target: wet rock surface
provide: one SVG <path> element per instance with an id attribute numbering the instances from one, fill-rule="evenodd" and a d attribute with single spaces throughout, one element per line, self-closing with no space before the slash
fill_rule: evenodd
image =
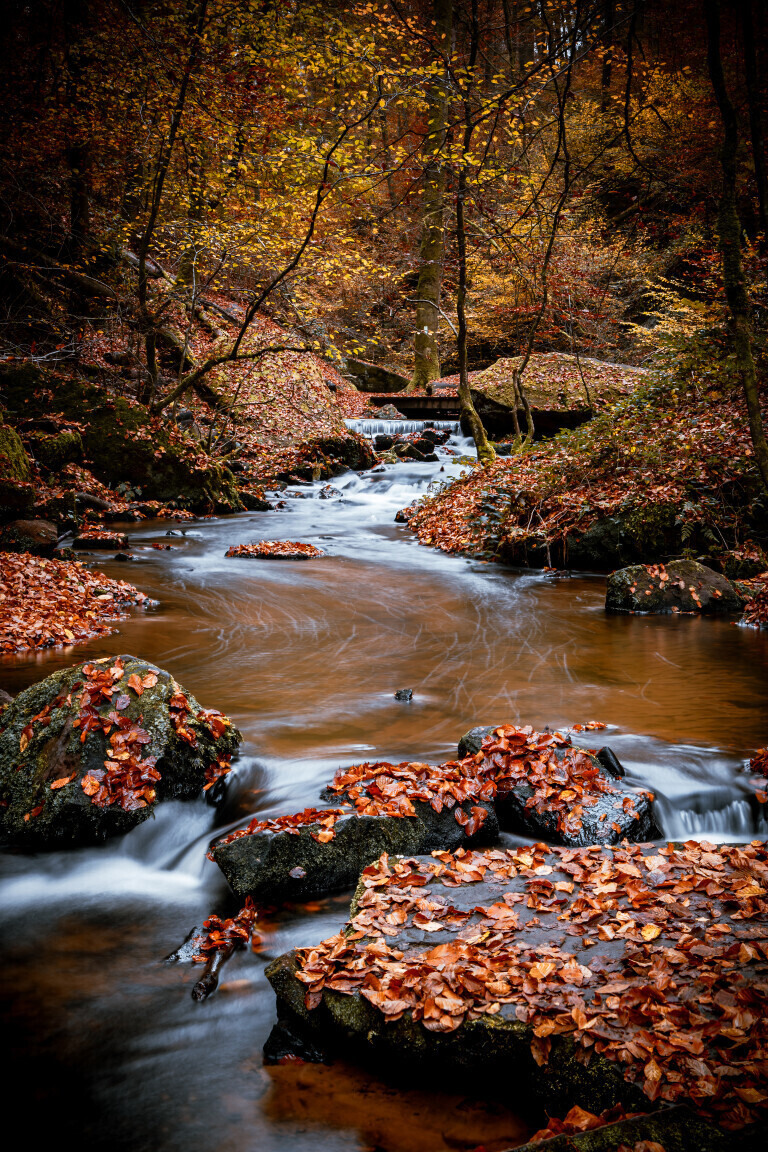
<path id="1" fill-rule="evenodd" d="M 503 780 L 499 781 L 495 804 L 501 830 L 535 838 L 539 837 L 551 843 L 578 846 L 593 844 L 615 844 L 625 838 L 634 841 L 650 840 L 662 835 L 654 815 L 651 795 L 647 792 L 638 792 L 623 783 L 624 769 L 611 749 L 606 747 L 586 754 L 599 775 L 599 785 L 607 790 L 589 796 L 586 804 L 578 794 L 566 795 L 568 813 L 577 812 L 577 820 L 563 819 L 553 805 L 551 811 L 546 804 L 533 806 L 534 789 L 523 782 L 506 785 Z M 479 754 L 484 742 L 492 738 L 496 729 L 491 726 L 478 726 L 466 733 L 458 743 L 459 758 Z M 566 752 L 566 747 L 554 747 L 553 753 L 561 763 Z M 566 779 L 560 787 L 569 785 Z"/>
<path id="2" fill-rule="evenodd" d="M 674 1107 L 649 1115 L 635 1116 L 585 1132 L 561 1134 L 547 1139 L 543 1145 L 540 1140 L 519 1146 L 518 1152 L 615 1152 L 623 1146 L 632 1152 L 639 1142 L 650 1142 L 641 1145 L 643 1152 L 657 1152 L 661 1148 L 665 1152 L 736 1152 L 737 1147 L 745 1152 L 750 1148 L 750 1142 L 744 1143 L 743 1137 L 728 1134 L 694 1114 L 688 1108 Z"/>
<path id="3" fill-rule="evenodd" d="M 158 803 L 166 799 L 190 799 L 215 788 L 241 738 L 236 728 L 216 710 L 205 710 L 167 672 L 131 655 L 84 663 L 55 673 L 19 694 L 0 714 L 0 837 L 18 847 L 57 848 L 100 841 L 124 833 L 149 817 Z"/>
<path id="4" fill-rule="evenodd" d="M 357 880 L 362 870 L 383 852 L 417 854 L 447 847 L 456 848 L 472 842 L 456 819 L 455 810 L 446 808 L 437 814 L 429 804 L 416 801 L 414 805 L 416 816 L 357 815 L 354 811 L 320 810 L 310 816 L 307 823 L 277 831 L 265 829 L 225 839 L 213 845 L 209 856 L 221 869 L 234 892 L 239 896 L 251 896 L 256 900 L 303 899 L 351 887 Z M 483 804 L 487 817 L 475 842 L 488 843 L 498 836 L 498 826 L 492 804 Z M 322 820 L 335 812 L 341 812 L 332 827 L 333 837 L 327 839 Z M 472 806 L 477 806 L 473 800 L 461 806 L 469 820 Z"/>
<path id="5" fill-rule="evenodd" d="M 521 1101 L 533 1096 L 554 1116 L 576 1105 L 597 1114 L 618 1105 L 637 1113 L 680 1104 L 727 1128 L 764 1122 L 764 1096 L 757 1083 L 766 1043 L 768 904 L 763 898 L 768 877 L 768 851 L 764 844 L 730 846 L 691 842 L 681 846 L 630 845 L 576 849 L 533 847 L 433 854 L 416 858 L 383 858 L 362 874 L 344 931 L 319 944 L 280 956 L 267 970 L 281 1017 L 320 1039 L 392 1066 L 440 1068 L 449 1090 L 463 1084 L 472 1072 L 507 1088 Z M 617 1148 L 599 1141 L 583 1148 Z"/>
<path id="6" fill-rule="evenodd" d="M 745 602 L 729 579 L 695 560 L 677 560 L 664 565 L 635 565 L 612 573 L 608 579 L 605 605 L 607 610 L 622 612 L 655 613 L 724 613 L 740 611 Z"/>

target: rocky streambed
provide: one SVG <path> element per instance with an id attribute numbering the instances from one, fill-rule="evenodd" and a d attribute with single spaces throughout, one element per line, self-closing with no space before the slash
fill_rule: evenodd
<path id="1" fill-rule="evenodd" d="M 37 1136 L 106 1148 L 385 1149 L 389 1152 L 516 1147 L 548 1123 L 544 1094 L 515 1090 L 549 1074 L 531 1052 L 498 1084 L 468 1068 L 432 1074 L 431 1055 L 413 1073 L 399 1057 L 376 1058 L 373 1045 L 353 1045 L 324 1016 L 332 995 L 371 1011 L 369 1031 L 395 1036 L 412 1008 L 393 1021 L 367 997 L 294 981 L 301 994 L 320 993 L 307 1018 L 327 1021 L 298 1059 L 285 1034 L 298 1026 L 280 997 L 283 1039 L 271 1037 L 277 1000 L 264 974 L 271 964 L 344 934 L 351 888 L 386 853 L 394 880 L 365 888 L 385 898 L 383 922 L 359 891 L 354 916 L 370 915 L 353 947 L 429 950 L 489 932 L 472 947 L 521 949 L 515 984 L 546 1000 L 580 995 L 589 1007 L 605 992 L 629 1031 L 638 1010 L 626 996 L 645 978 L 648 1031 L 665 1039 L 690 1034 L 675 1017 L 660 1024 L 651 1014 L 675 997 L 696 960 L 714 998 L 699 1029 L 729 1014 L 734 1030 L 754 1031 L 716 983 L 759 968 L 760 918 L 730 875 L 759 884 L 760 857 L 740 862 L 732 853 L 765 836 L 762 808 L 743 763 L 765 737 L 761 706 L 768 681 L 763 634 L 734 627 L 728 617 L 606 614 L 604 580 L 514 573 L 419 548 L 393 515 L 431 485 L 457 473 L 466 445 L 453 436 L 432 461 L 404 460 L 325 483 L 288 486 L 282 509 L 182 526 L 166 551 L 167 523 L 126 525 L 134 582 L 160 605 L 121 621 L 119 641 L 96 637 L 85 647 L 5 659 L 3 685 L 14 696 L 5 765 L 15 771 L 19 822 L 39 836 L 19 841 L 0 856 L 6 1032 L 14 1057 L 5 1088 L 27 1111 L 34 1096 Z M 661 1095 L 683 1070 L 654 1052 L 661 1087 L 642 1120 L 621 1118 L 649 1077 L 627 1078 L 625 1064 L 602 1052 L 622 1106 L 590 1097 L 604 1127 L 554 1138 L 594 1149 L 654 1140 L 665 1148 L 725 1146 L 734 1139 L 706 1111 L 709 1082 L 745 1090 L 744 1109 L 755 1110 L 753 1072 L 725 1075 L 730 1059 L 750 1059 L 738 1033 L 701 1038 L 723 1058 L 678 1048 L 699 1072 L 699 1099 L 689 1106 Z M 278 847 L 252 923 L 242 914 L 251 880 L 234 895 L 222 869 L 205 855 L 238 831 L 228 848 Z M 102 830 L 117 816 L 135 823 L 96 843 L 48 842 L 42 834 L 70 794 Z M 302 540 L 325 552 L 320 559 L 240 563 L 224 556 L 228 549 L 266 539 Z M 200 1004 L 189 995 L 209 965 L 192 959 L 228 933 L 234 943 L 214 994 Z M 499 988 L 494 1011 L 438 1032 L 412 1019 L 413 1034 L 446 1042 L 511 1011 Z M 496 852 L 517 873 L 453 884 L 459 863 Z M 526 943 L 575 955 L 592 976 L 573 986 L 557 974 L 569 961 L 542 955 L 534 978 Z M 68 770 L 34 781 L 47 740 L 61 738 L 67 722 Z M 598 957 L 628 966 L 630 988 L 609 994 L 602 985 Z M 668 842 L 697 844 L 724 863 L 666 856 Z M 187 800 L 173 791 L 174 765 L 193 764 Z M 559 1043 L 589 1052 L 582 1044 L 573 1031 L 549 1033 L 554 1070 Z M 73 697 L 39 716 L 62 692 L 40 688 L 54 672 Z M 598 873 L 580 879 L 567 870 L 586 854 Z M 91 562 L 116 577 L 126 573 L 103 552 Z M 658 856 L 671 867 L 663 881 L 642 861 Z M 349 880 L 324 867 L 335 850 Z M 347 826 L 359 848 L 338 854 Z M 124 766 L 113 791 L 105 761 Z M 488 737 L 508 744 L 476 759 Z M 549 1017 L 524 1022 L 527 1029 L 549 1028 Z M 609 725 L 574 730 L 593 716 Z M 392 840 L 417 827 L 422 840 Z M 446 864 L 440 878 L 419 870 Z M 308 1063 L 313 1050 L 334 1063 Z M 747 1148 L 749 1124 L 735 1139 Z M 613 844 L 590 844 L 597 831 Z M 81 785 L 94 776 L 93 798 Z"/>

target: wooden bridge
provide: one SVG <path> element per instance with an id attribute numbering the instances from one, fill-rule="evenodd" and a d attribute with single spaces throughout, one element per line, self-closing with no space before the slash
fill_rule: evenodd
<path id="1" fill-rule="evenodd" d="M 458 396 L 454 394 L 445 395 L 437 394 L 431 396 L 384 393 L 368 394 L 368 397 L 377 408 L 391 404 L 406 418 L 414 420 L 447 420 L 459 418 L 459 405 Z"/>

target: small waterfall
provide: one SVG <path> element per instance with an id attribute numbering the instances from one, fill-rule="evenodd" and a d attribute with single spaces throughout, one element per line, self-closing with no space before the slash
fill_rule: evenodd
<path id="1" fill-rule="evenodd" d="M 423 431 L 427 426 L 439 431 L 447 430 L 453 435 L 457 434 L 460 430 L 459 422 L 454 420 L 434 420 L 428 421 L 418 420 L 348 419 L 344 421 L 347 428 L 369 438 L 378 434 L 394 435 L 401 434 L 410 434 Z"/>
<path id="2" fill-rule="evenodd" d="M 723 808 L 701 812 L 692 809 L 682 810 L 677 813 L 679 823 L 686 836 L 698 837 L 711 834 L 723 838 L 732 837 L 738 840 L 756 832 L 756 822 L 749 802 L 745 799 L 736 800 Z"/>

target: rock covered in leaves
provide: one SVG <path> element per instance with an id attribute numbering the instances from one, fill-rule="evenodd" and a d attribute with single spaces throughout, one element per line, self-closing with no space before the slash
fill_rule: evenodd
<path id="1" fill-rule="evenodd" d="M 652 839 L 660 835 L 653 813 L 653 795 L 645 790 L 636 791 L 620 781 L 624 770 L 610 750 L 590 751 L 571 746 L 569 737 L 558 733 L 538 733 L 528 726 L 505 725 L 497 727 L 477 727 L 465 734 L 459 744 L 459 757 L 473 756 L 490 763 L 495 786 L 495 805 L 500 827 L 504 830 L 570 846 L 617 843 L 624 839 L 639 841 Z M 586 726 L 576 725 L 574 730 L 600 730 L 606 725 L 591 720 Z"/>
<path id="2" fill-rule="evenodd" d="M 225 554 L 227 558 L 284 559 L 301 560 L 319 557 L 324 555 L 323 551 L 308 543 L 291 541 L 277 541 L 264 540 L 254 543 L 231 546 Z"/>
<path id="3" fill-rule="evenodd" d="M 740 623 L 746 626 L 756 628 L 768 628 L 768 571 L 751 580 L 740 582 L 740 587 L 749 597 Z"/>
<path id="4" fill-rule="evenodd" d="M 606 609 L 615 611 L 653 613 L 723 613 L 739 611 L 745 603 L 734 586 L 726 577 L 694 560 L 677 560 L 666 564 L 636 565 L 616 571 L 609 576 L 606 594 Z"/>
<path id="5" fill-rule="evenodd" d="M 492 805 L 469 798 L 454 808 L 443 807 L 438 813 L 431 804 L 417 800 L 406 805 L 368 803 L 357 807 L 351 803 L 327 809 L 308 809 L 300 813 L 271 820 L 252 820 L 246 829 L 236 831 L 214 844 L 208 856 L 220 867 L 233 891 L 239 896 L 250 895 L 256 900 L 301 899 L 353 886 L 365 866 L 383 852 L 421 853 L 446 846 L 459 847 L 467 843 L 493 841 L 499 831 Z"/>
<path id="6" fill-rule="evenodd" d="M 122 533 L 95 528 L 87 528 L 75 537 L 73 547 L 78 549 L 123 550 L 128 547 L 128 537 Z"/>
<path id="7" fill-rule="evenodd" d="M 206 710 L 177 684 L 171 674 L 135 657 L 126 655 L 82 664 L 55 673 L 21 693 L 0 715 L 0 829 L 4 840 L 18 846 L 52 848 L 100 841 L 126 832 L 147 818 L 161 799 L 190 799 L 212 789 L 227 772 L 241 736 L 228 719 L 216 710 Z"/>
<path id="8" fill-rule="evenodd" d="M 100 573 L 88 571 L 82 563 L 39 558 L 27 553 L 0 553 L 0 652 L 5 653 L 67 645 L 113 632 L 112 622 L 124 617 L 130 605 L 149 607 L 155 603 L 129 583 L 111 579 Z"/>
<path id="9" fill-rule="evenodd" d="M 447 1090 L 458 1090 L 472 1070 L 536 1095 L 551 1112 L 562 1114 L 575 1104 L 596 1114 L 619 1104 L 633 1111 L 647 1111 L 652 1104 L 683 1104 L 728 1130 L 765 1120 L 768 1109 L 764 1072 L 768 1051 L 768 848 L 762 842 L 733 846 L 691 841 L 679 846 L 630 845 L 569 849 L 542 845 L 381 859 L 364 870 L 344 930 L 313 947 L 301 948 L 276 960 L 267 971 L 282 1017 L 302 1023 L 310 1032 L 393 1062 L 442 1068 Z"/>
<path id="10" fill-rule="evenodd" d="M 636 1113 L 622 1114 L 622 1109 L 611 1109 L 598 1116 L 575 1105 L 562 1120 L 550 1118 L 547 1127 L 534 1134 L 530 1141 L 518 1148 L 518 1152 L 674 1152 L 734 1152 L 734 1141 L 714 1125 L 697 1116 L 687 1108 L 677 1107 L 648 1114 Z M 547 1141 L 545 1150 L 540 1146 L 543 1140 Z"/>

